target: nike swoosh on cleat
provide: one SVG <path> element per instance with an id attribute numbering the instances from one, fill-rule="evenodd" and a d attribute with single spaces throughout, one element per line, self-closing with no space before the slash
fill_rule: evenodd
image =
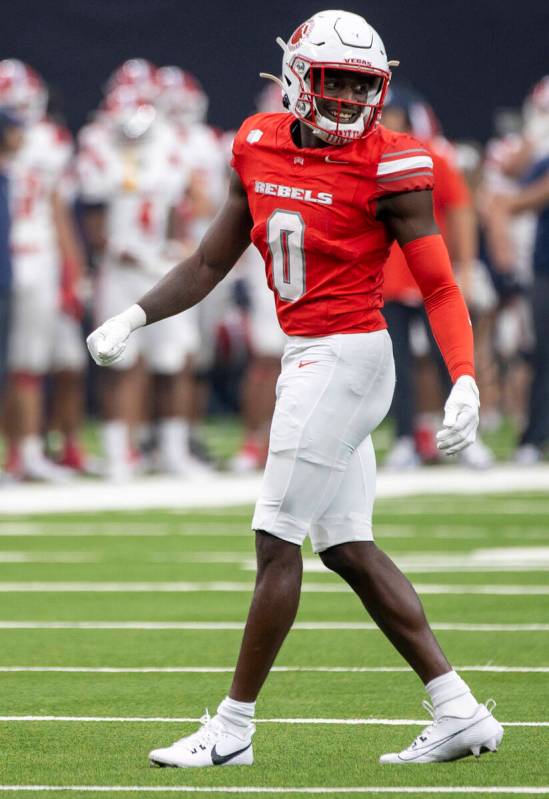
<path id="1" fill-rule="evenodd" d="M 450 741 L 458 735 L 476 726 L 490 716 L 485 716 L 476 721 L 472 724 L 461 729 L 443 739 L 442 739 L 435 743 L 427 746 L 419 747 L 415 750 L 414 757 L 402 758 L 399 754 L 399 759 L 404 762 L 410 762 L 434 751 L 441 746 L 442 746 Z"/>
<path id="2" fill-rule="evenodd" d="M 218 766 L 223 765 L 228 762 L 234 758 L 238 755 L 246 751 L 252 745 L 250 741 L 250 744 L 241 749 L 226 755 L 219 755 L 217 752 L 215 744 L 211 752 L 211 757 L 213 765 Z"/>

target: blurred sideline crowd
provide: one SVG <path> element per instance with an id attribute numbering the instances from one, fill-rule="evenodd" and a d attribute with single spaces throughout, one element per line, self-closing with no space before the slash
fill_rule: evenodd
<path id="1" fill-rule="evenodd" d="M 109 369 L 97 370 L 86 355 L 85 336 L 90 329 L 133 303 L 178 261 L 195 248 L 225 197 L 234 132 L 220 132 L 207 125 L 208 98 L 196 77 L 176 66 L 159 67 L 136 57 L 118 67 L 103 87 L 103 101 L 74 140 L 48 101 L 46 82 L 32 67 L 17 60 L 0 61 L 0 398 L 4 451 L 3 478 L 64 482 L 80 471 L 122 482 L 144 471 L 186 476 L 214 468 L 200 436 L 200 422 L 211 412 L 240 412 L 243 430 L 241 447 L 228 466 L 239 473 L 260 469 L 264 463 L 284 336 L 279 328 L 259 253 L 251 246 L 227 278 L 197 308 L 137 332 L 122 361 Z M 514 460 L 525 466 L 542 460 L 549 435 L 549 75 L 528 92 L 522 110 L 501 119 L 489 144 L 448 141 L 431 106 L 415 89 L 392 82 L 382 121 L 390 129 L 410 131 L 432 151 L 435 172 L 434 207 L 475 328 L 477 370 L 482 402 L 481 427 L 495 431 L 509 417 L 518 431 Z M 396 436 L 383 466 L 404 471 L 439 459 L 434 436 L 449 387 L 448 375 L 427 325 L 420 294 L 398 246 L 394 244 L 385 271 L 385 314 L 393 341 L 398 383 L 391 411 Z M 82 445 L 83 424 L 91 412 L 99 421 L 102 462 L 93 462 Z M 478 469 L 490 468 L 495 458 L 481 438 L 461 455 L 463 464 Z M 257 112 L 284 112 L 278 87 L 270 84 L 257 99 Z"/>

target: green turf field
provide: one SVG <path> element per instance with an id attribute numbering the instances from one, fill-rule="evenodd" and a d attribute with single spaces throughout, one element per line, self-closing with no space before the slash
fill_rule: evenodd
<path id="1" fill-rule="evenodd" d="M 146 795 L 172 796 L 176 788 L 207 796 L 257 795 L 291 797 L 331 789 L 326 795 L 378 795 L 434 796 L 507 795 L 530 795 L 536 787 L 549 797 L 549 739 L 549 494 L 421 498 L 378 501 L 375 518 L 376 539 L 415 581 L 445 651 L 482 701 L 494 696 L 500 721 L 508 725 L 500 753 L 437 766 L 380 767 L 378 754 L 403 747 L 422 729 L 417 722 L 425 717 L 421 685 L 371 623 L 352 593 L 334 576 L 322 570 L 307 546 L 305 586 L 298 622 L 285 645 L 259 702 L 254 766 L 194 771 L 148 768 L 147 752 L 191 731 L 206 708 L 213 712 L 228 686 L 253 583 L 253 540 L 249 530 L 250 508 L 180 512 L 75 514 L 0 518 L 0 796 L 90 796 L 83 786 L 104 786 L 106 795 L 134 796 L 136 787 L 155 789 Z M 59 786 L 54 790 L 8 790 L 8 786 Z M 113 791 L 114 786 L 133 786 L 133 791 Z"/>

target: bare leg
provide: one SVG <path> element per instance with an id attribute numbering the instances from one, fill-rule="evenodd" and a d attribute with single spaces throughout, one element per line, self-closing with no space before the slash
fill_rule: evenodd
<path id="1" fill-rule="evenodd" d="M 238 660 L 229 695 L 234 700 L 245 702 L 255 701 L 275 659 L 294 621 L 298 607 L 301 587 L 302 569 L 301 548 L 262 531 L 256 531 L 257 576 L 254 593 L 245 629 Z"/>
<path id="2" fill-rule="evenodd" d="M 41 435 L 42 415 L 42 377 L 24 373 L 12 373 L 9 377 L 6 405 L 6 430 L 8 438 L 15 443 L 28 436 L 37 436 Z"/>
<path id="3" fill-rule="evenodd" d="M 450 671 L 451 667 L 443 653 L 427 621 L 420 601 L 412 585 L 387 555 L 372 542 L 352 542 L 332 547 L 320 554 L 325 565 L 343 578 L 360 598 L 364 606 L 384 634 L 415 671 L 424 683 Z"/>
<path id="4" fill-rule="evenodd" d="M 64 370 L 54 373 L 52 405 L 52 413 L 50 423 L 50 428 L 62 433 L 65 438 L 75 438 L 82 428 L 84 403 L 84 374 L 77 371 Z"/>

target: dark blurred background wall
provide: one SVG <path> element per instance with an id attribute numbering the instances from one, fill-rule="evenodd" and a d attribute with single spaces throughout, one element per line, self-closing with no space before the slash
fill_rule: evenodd
<path id="1" fill-rule="evenodd" d="M 4 0 L 0 25 L 0 57 L 16 57 L 29 62 L 41 72 L 56 91 L 70 126 L 76 130 L 100 100 L 100 88 L 113 68 L 124 59 L 140 55 L 160 64 L 177 64 L 197 74 L 211 98 L 210 122 L 225 129 L 237 127 L 244 116 L 253 111 L 254 99 L 261 87 L 260 70 L 278 72 L 281 52 L 273 40 L 277 34 L 287 39 L 295 27 L 310 15 L 328 5 L 317 0 L 279 0 L 274 2 L 211 0 L 59 0 Z M 382 35 L 390 57 L 402 61 L 398 75 L 420 88 L 433 105 L 450 137 L 486 139 L 491 134 L 494 109 L 519 105 L 531 85 L 549 69 L 549 0 L 476 0 L 368 0 L 350 0 L 343 8 L 362 14 Z"/>

